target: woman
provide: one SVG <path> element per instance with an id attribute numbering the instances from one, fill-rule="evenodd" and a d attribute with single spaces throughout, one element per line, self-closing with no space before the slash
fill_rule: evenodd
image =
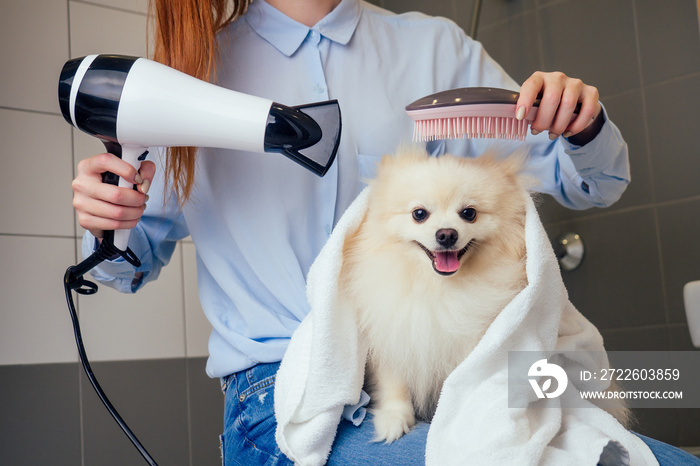
<path id="1" fill-rule="evenodd" d="M 282 157 L 213 149 L 197 151 L 180 149 L 143 163 L 139 173 L 115 157 L 103 153 L 81 162 L 73 185 L 75 207 L 81 225 L 89 231 L 84 240 L 84 254 L 91 253 L 104 230 L 134 228 L 129 245 L 143 263 L 138 270 L 118 259 L 92 271 L 97 279 L 125 292 L 134 292 L 155 277 L 170 258 L 176 241 L 190 234 L 197 250 L 199 291 L 203 309 L 213 327 L 207 373 L 221 379 L 226 398 L 223 452 L 226 464 L 289 464 L 274 442 L 275 421 L 272 407 L 274 375 L 293 331 L 309 310 L 304 291 L 307 271 L 338 219 L 362 188 L 361 179 L 370 176 L 377 159 L 411 137 L 412 124 L 403 109 L 406 104 L 431 93 L 456 87 L 485 86 L 519 89 L 516 83 L 473 41 L 451 22 L 415 14 L 398 16 L 358 0 L 234 0 L 230 17 L 224 0 L 156 0 L 156 59 L 203 79 L 210 79 L 222 86 L 292 105 L 337 98 L 343 113 L 343 130 L 337 160 L 325 177 L 319 178 Z M 628 150 L 617 129 L 606 117 L 595 88 L 563 74 L 537 72 L 522 85 L 517 115 L 523 116 L 539 93 L 543 99 L 528 142 L 532 155 L 527 168 L 541 180 L 541 189 L 572 209 L 609 205 L 618 199 L 629 181 Z M 427 425 L 423 424 L 391 445 L 372 443 L 372 423 L 366 420 L 358 428 L 342 420 L 328 464 L 423 463 Z M 479 155 L 488 143 L 482 140 L 431 142 L 427 148 L 436 155 L 447 152 L 469 156 Z M 138 192 L 101 184 L 101 172 L 110 171 L 138 184 Z M 581 102 L 581 110 L 572 121 L 574 106 Z"/>

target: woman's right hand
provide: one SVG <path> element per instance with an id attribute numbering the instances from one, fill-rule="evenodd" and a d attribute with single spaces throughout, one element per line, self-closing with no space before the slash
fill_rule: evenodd
<path id="1" fill-rule="evenodd" d="M 143 161 L 138 171 L 128 163 L 111 154 L 104 153 L 83 160 L 78 164 L 77 175 L 72 184 L 74 194 L 73 205 L 77 213 L 79 224 L 84 228 L 88 230 L 97 238 L 102 238 L 104 230 L 131 229 L 138 223 L 145 209 L 148 198 L 147 194 L 156 171 L 154 162 L 148 161 Z M 122 188 L 102 182 L 102 176 L 103 172 L 111 172 L 137 185 L 137 190 Z"/>

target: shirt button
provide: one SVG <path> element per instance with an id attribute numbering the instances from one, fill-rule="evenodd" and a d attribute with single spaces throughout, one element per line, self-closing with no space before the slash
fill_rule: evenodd
<path id="1" fill-rule="evenodd" d="M 319 84 L 316 84 L 316 86 L 314 88 L 315 91 L 320 94 L 324 92 L 325 92 L 325 88 Z"/>
<path id="2" fill-rule="evenodd" d="M 326 225 L 325 230 L 327 235 L 330 235 L 332 231 L 332 229 L 330 225 Z"/>
<path id="3" fill-rule="evenodd" d="M 320 42 L 322 38 L 321 34 L 317 31 L 313 30 L 310 31 L 309 37 L 312 41 L 314 44 L 318 45 Z"/>

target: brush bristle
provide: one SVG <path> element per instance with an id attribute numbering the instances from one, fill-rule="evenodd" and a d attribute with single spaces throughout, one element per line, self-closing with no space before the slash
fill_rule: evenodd
<path id="1" fill-rule="evenodd" d="M 452 117 L 446 118 L 415 120 L 413 142 L 423 142 L 444 139 L 473 138 L 490 138 L 510 140 L 524 140 L 527 133 L 529 121 L 508 117 Z"/>

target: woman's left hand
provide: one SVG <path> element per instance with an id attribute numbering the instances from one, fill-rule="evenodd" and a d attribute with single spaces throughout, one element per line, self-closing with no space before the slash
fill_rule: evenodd
<path id="1" fill-rule="evenodd" d="M 580 79 L 571 78 L 560 72 L 546 72 L 536 72 L 522 84 L 516 110 L 516 115 L 520 120 L 528 113 L 537 97 L 541 96 L 541 100 L 536 118 L 531 125 L 531 132 L 535 135 L 548 130 L 550 139 L 554 140 L 561 135 L 567 138 L 582 131 L 593 122 L 601 110 L 598 88 L 584 84 Z M 581 106 L 580 110 L 576 116 L 574 111 L 579 102 Z"/>

